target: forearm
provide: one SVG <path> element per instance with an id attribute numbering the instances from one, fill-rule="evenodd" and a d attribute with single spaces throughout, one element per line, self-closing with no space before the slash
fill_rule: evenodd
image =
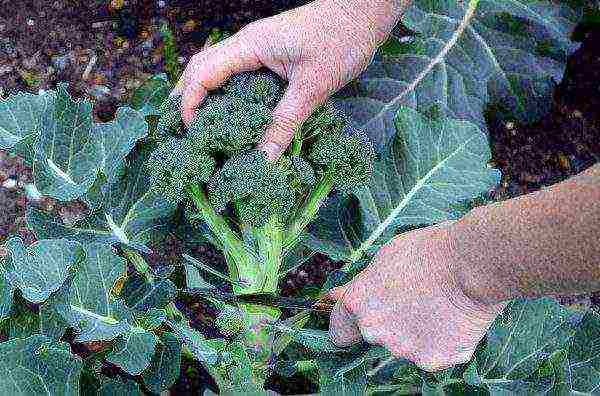
<path id="1" fill-rule="evenodd" d="M 468 296 L 487 304 L 519 297 L 534 297 L 552 294 L 574 294 L 600 290 L 600 164 L 583 173 L 548 189 L 510 200 L 476 209 L 454 225 L 451 238 L 451 251 L 459 268 L 454 269 L 460 285 Z"/>
<path id="2" fill-rule="evenodd" d="M 402 15 L 411 3 L 411 0 L 324 0 L 329 2 L 332 6 L 344 9 L 351 18 L 354 25 L 358 28 L 368 28 L 372 33 L 374 44 L 379 44 L 385 40 Z"/>

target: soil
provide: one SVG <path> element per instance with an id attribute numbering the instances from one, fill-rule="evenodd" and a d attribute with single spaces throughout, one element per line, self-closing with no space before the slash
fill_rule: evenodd
<path id="1" fill-rule="evenodd" d="M 182 68 L 192 55 L 202 48 L 209 32 L 215 28 L 227 31 L 235 31 L 250 22 L 306 2 L 298 0 L 240 0 L 234 3 L 215 0 L 172 1 L 120 0 L 100 1 L 34 0 L 14 1 L 0 0 L 0 98 L 15 92 L 54 88 L 57 82 L 66 81 L 73 96 L 93 99 L 96 117 L 101 120 L 109 120 L 118 106 L 128 101 L 128 95 L 148 77 L 164 70 L 163 43 L 158 27 L 168 22 L 177 40 L 179 49 L 178 61 Z M 593 44 L 600 41 L 600 27 L 593 27 L 583 34 L 582 47 L 570 57 L 564 80 L 556 87 L 552 112 L 532 126 L 489 118 L 494 161 L 503 174 L 502 184 L 493 194 L 495 199 L 506 199 L 537 190 L 578 173 L 600 159 L 600 50 Z M 31 169 L 19 159 L 0 152 L 0 244 L 10 235 L 18 234 L 29 244 L 36 238 L 25 228 L 25 211 L 31 204 L 73 222 L 86 210 L 80 203 L 62 204 L 50 199 L 34 200 L 26 194 L 24 188 L 31 180 Z M 223 255 L 208 244 L 186 244 L 181 236 L 172 233 L 162 244 L 154 246 L 150 264 L 156 266 L 174 262 L 185 252 L 225 271 Z M 328 274 L 343 265 L 317 254 L 313 259 L 288 274 L 281 282 L 282 295 L 295 295 L 322 285 Z M 192 325 L 211 337 L 220 335 L 212 324 L 216 311 L 204 301 L 181 300 L 176 304 L 190 318 Z M 179 395 L 198 394 L 207 385 L 208 375 L 199 365 L 183 360 L 182 375 L 172 393 Z M 306 379 L 274 377 L 269 384 L 274 390 L 288 394 L 301 392 Z M 561 298 L 564 304 L 600 305 L 600 295 L 586 295 L 575 298 Z M 121 375 L 115 367 L 105 365 L 106 374 Z"/>

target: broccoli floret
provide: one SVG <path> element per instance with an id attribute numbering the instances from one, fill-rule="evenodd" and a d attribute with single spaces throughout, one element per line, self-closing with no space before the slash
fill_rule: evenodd
<path id="1" fill-rule="evenodd" d="M 159 109 L 160 114 L 156 129 L 156 137 L 159 141 L 163 141 L 173 135 L 178 135 L 183 123 L 180 110 L 182 100 L 181 96 L 169 96 L 161 105 Z"/>
<path id="2" fill-rule="evenodd" d="M 271 111 L 263 104 L 245 102 L 241 98 L 229 96 L 213 96 L 208 98 L 199 108 L 196 113 L 196 117 L 189 131 L 190 138 L 194 139 L 204 146 L 209 153 L 220 153 L 230 156 L 253 148 L 265 132 L 266 127 L 271 123 L 272 118 Z"/>
<path id="3" fill-rule="evenodd" d="M 230 96 L 235 96 L 246 102 L 260 104 L 266 106 L 272 110 L 277 104 L 281 98 L 283 93 L 283 83 L 277 75 L 271 72 L 265 71 L 256 71 L 252 72 L 241 73 L 233 76 L 223 88 L 224 92 Z"/>
<path id="4" fill-rule="evenodd" d="M 208 185 L 209 200 L 216 211 L 223 211 L 228 203 L 235 203 L 241 221 L 256 226 L 264 225 L 273 216 L 279 215 L 282 219 L 288 215 L 294 203 L 294 193 L 288 182 L 288 173 L 274 164 L 268 162 L 265 154 L 256 150 L 238 155 L 228 160 L 219 172 L 212 177 Z"/>
<path id="5" fill-rule="evenodd" d="M 176 203 L 183 201 L 186 195 L 185 190 L 187 185 L 198 183 L 206 183 L 215 169 L 216 161 L 204 151 L 200 145 L 188 138 L 170 138 L 159 146 L 150 156 L 146 165 L 149 171 L 151 185 L 154 190 L 162 194 L 166 200 Z"/>
<path id="6" fill-rule="evenodd" d="M 234 337 L 242 333 L 247 330 L 247 326 L 245 321 L 243 317 L 244 313 L 238 309 L 231 307 L 227 307 L 220 312 L 216 318 L 215 323 L 223 335 L 227 337 Z"/>
<path id="7" fill-rule="evenodd" d="M 302 129 L 305 137 L 309 139 L 317 135 L 334 133 L 342 131 L 347 126 L 347 119 L 343 112 L 332 102 L 328 101 L 323 105 L 316 109 L 310 117 L 305 122 Z"/>
<path id="8" fill-rule="evenodd" d="M 291 156 L 290 161 L 291 165 L 294 179 L 297 180 L 300 185 L 304 186 L 309 187 L 313 186 L 316 182 L 316 177 L 315 172 L 310 163 L 305 160 L 300 156 Z"/>
<path id="9" fill-rule="evenodd" d="M 310 151 L 309 159 L 315 166 L 320 174 L 330 174 L 333 178 L 334 186 L 338 191 L 349 192 L 355 188 L 368 184 L 372 173 L 372 165 L 374 157 L 374 150 L 371 144 L 357 132 L 351 132 L 347 130 L 341 130 L 331 133 L 327 133 L 320 136 L 313 144 Z"/>

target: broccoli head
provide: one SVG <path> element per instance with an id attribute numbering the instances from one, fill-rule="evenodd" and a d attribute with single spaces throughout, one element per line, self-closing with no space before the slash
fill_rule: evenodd
<path id="1" fill-rule="evenodd" d="M 228 160 L 223 166 L 211 179 L 208 185 L 209 199 L 216 211 L 223 211 L 228 203 L 235 203 L 241 221 L 256 226 L 264 225 L 271 217 L 276 215 L 283 219 L 288 215 L 294 203 L 294 193 L 289 184 L 287 171 L 268 161 L 265 154 L 257 150 L 253 150 L 239 155 Z"/>
<path id="2" fill-rule="evenodd" d="M 152 188 L 163 195 L 167 201 L 177 203 L 183 201 L 186 196 L 185 190 L 187 185 L 207 182 L 214 170 L 216 161 L 205 152 L 200 145 L 188 138 L 171 138 L 162 143 L 153 151 L 148 160 L 146 165 L 148 169 Z"/>
<path id="3" fill-rule="evenodd" d="M 275 73 L 260 71 L 254 71 L 237 74 L 233 76 L 223 88 L 224 92 L 229 96 L 235 96 L 248 103 L 261 104 L 273 110 L 281 98 L 283 93 L 283 82 Z"/>
<path id="4" fill-rule="evenodd" d="M 356 131 L 341 130 L 336 132 L 325 134 L 321 136 L 315 141 L 310 150 L 309 159 L 315 166 L 318 172 L 322 174 L 330 174 L 333 178 L 333 182 L 336 189 L 343 192 L 349 192 L 355 188 L 368 184 L 372 173 L 372 166 L 375 153 L 371 144 Z"/>
<path id="5" fill-rule="evenodd" d="M 190 128 L 189 133 L 190 138 L 194 139 L 204 146 L 208 152 L 224 154 L 230 156 L 253 148 L 259 140 L 272 120 L 271 111 L 265 106 L 259 103 L 247 102 L 237 97 L 224 95 L 208 97 L 200 106 L 196 112 L 196 116 Z"/>
<path id="6" fill-rule="evenodd" d="M 159 109 L 159 117 L 156 129 L 156 136 L 159 141 L 163 141 L 170 136 L 178 135 L 179 132 L 183 123 L 180 110 L 181 106 L 181 96 L 169 96 L 161 105 Z"/>

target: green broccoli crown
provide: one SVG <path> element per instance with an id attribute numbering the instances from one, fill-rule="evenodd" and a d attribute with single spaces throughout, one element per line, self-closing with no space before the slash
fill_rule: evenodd
<path id="1" fill-rule="evenodd" d="M 336 189 L 343 192 L 348 192 L 358 187 L 368 184 L 372 173 L 373 163 L 375 154 L 372 145 L 356 131 L 342 130 L 322 135 L 315 141 L 311 148 L 309 155 L 309 159 L 315 166 L 318 172 L 322 174 L 330 174 L 333 178 L 333 182 Z"/>
<path id="2" fill-rule="evenodd" d="M 366 137 L 350 127 L 348 121 L 342 111 L 337 108 L 333 102 L 328 102 L 312 114 L 303 127 L 305 139 L 309 141 L 308 159 L 313 165 L 319 175 L 328 174 L 333 178 L 335 188 L 340 191 L 348 192 L 357 187 L 368 184 L 372 173 L 372 165 L 375 155 L 374 149 Z"/>
<path id="3" fill-rule="evenodd" d="M 177 135 L 183 123 L 180 110 L 181 108 L 181 96 L 170 96 L 162 103 L 159 109 L 159 118 L 156 129 L 156 136 L 159 141 L 162 141 L 171 136 Z"/>
<path id="4" fill-rule="evenodd" d="M 295 139 L 294 147 L 275 163 L 270 163 L 264 154 L 254 149 L 272 120 L 272 113 L 283 92 L 284 84 L 273 72 L 258 71 L 242 73 L 232 77 L 222 88 L 210 93 L 196 111 L 195 119 L 187 132 L 183 126 L 180 113 L 181 97 L 170 97 L 163 103 L 157 129 L 159 136 L 166 136 L 148 162 L 152 183 L 171 201 L 182 202 L 187 184 L 198 184 L 206 187 L 209 201 L 216 211 L 223 211 L 229 204 L 235 211 L 240 222 L 255 226 L 263 225 L 275 217 L 285 223 L 292 212 L 297 214 L 297 204 L 306 202 L 306 196 L 320 180 L 332 182 L 335 189 L 345 192 L 369 183 L 375 151 L 364 137 L 350 129 L 343 114 L 331 101 L 320 107 L 305 123 Z"/>
<path id="5" fill-rule="evenodd" d="M 216 211 L 223 211 L 228 203 L 236 203 L 239 217 L 242 222 L 258 226 L 265 224 L 271 217 L 276 215 L 285 218 L 294 204 L 294 193 L 289 186 L 287 172 L 275 164 L 269 163 L 266 156 L 262 151 L 253 150 L 231 158 L 225 162 L 221 170 L 212 177 L 208 185 L 209 199 Z"/>
<path id="6" fill-rule="evenodd" d="M 181 202 L 185 196 L 185 189 L 187 185 L 198 183 L 204 183 L 208 181 L 215 168 L 216 161 L 203 151 L 202 147 L 189 138 L 170 138 L 159 145 L 157 149 L 153 151 L 148 160 L 146 165 L 149 171 L 150 182 L 154 189 L 165 197 L 170 202 Z"/>
<path id="7" fill-rule="evenodd" d="M 272 110 L 277 104 L 282 97 L 284 84 L 280 78 L 273 73 L 261 71 L 253 71 L 234 75 L 222 89 L 227 95 L 237 97 L 246 102 L 251 103 L 260 104 L 265 106 Z"/>
<path id="8" fill-rule="evenodd" d="M 272 120 L 271 110 L 262 104 L 245 101 L 235 96 L 224 95 L 210 97 L 198 108 L 194 121 L 189 130 L 189 136 L 205 146 L 206 150 L 212 153 L 220 153 L 228 155 L 233 155 L 253 148 L 259 140 Z"/>

